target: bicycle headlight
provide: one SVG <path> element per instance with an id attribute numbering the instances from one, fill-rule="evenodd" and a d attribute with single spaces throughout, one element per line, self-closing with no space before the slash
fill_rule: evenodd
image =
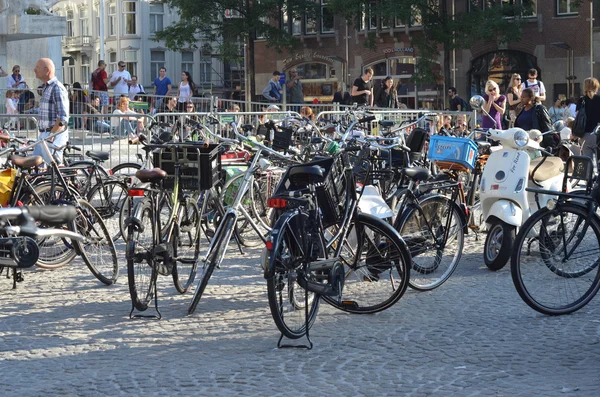
<path id="1" fill-rule="evenodd" d="M 525 146 L 528 142 L 529 141 L 529 137 L 527 133 L 523 130 L 518 130 L 514 135 L 514 141 L 517 147 L 521 147 Z"/>

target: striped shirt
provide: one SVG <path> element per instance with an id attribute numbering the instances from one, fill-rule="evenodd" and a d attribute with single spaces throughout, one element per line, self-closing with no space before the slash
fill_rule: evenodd
<path id="1" fill-rule="evenodd" d="M 69 115 L 69 102 L 67 90 L 59 80 L 55 77 L 54 77 L 42 86 L 43 92 L 39 102 L 39 128 L 44 129 L 51 128 L 59 118 L 65 126 L 68 125 Z"/>

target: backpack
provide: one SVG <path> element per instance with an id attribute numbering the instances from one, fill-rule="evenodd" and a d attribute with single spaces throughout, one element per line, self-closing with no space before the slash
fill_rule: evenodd
<path id="1" fill-rule="evenodd" d="M 472 111 L 472 110 L 469 103 L 465 100 L 463 98 L 457 97 L 460 99 L 461 111 Z"/>

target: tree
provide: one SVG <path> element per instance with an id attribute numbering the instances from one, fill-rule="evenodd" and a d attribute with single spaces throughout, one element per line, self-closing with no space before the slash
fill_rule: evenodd
<path id="1" fill-rule="evenodd" d="M 530 11 L 533 5 L 532 0 L 525 0 L 519 5 L 506 5 L 499 1 L 489 0 L 470 0 L 470 10 L 458 10 L 452 15 L 452 0 L 329 0 L 334 11 L 356 25 L 359 19 L 369 15 L 375 15 L 381 20 L 389 19 L 392 23 L 395 17 L 409 25 L 413 25 L 418 21 L 422 26 L 422 30 L 412 34 L 411 40 L 418 53 L 416 64 L 415 81 L 419 83 L 430 83 L 441 78 L 436 67 L 440 51 L 444 52 L 442 73 L 446 88 L 451 86 L 450 54 L 452 50 L 469 49 L 476 41 L 492 41 L 503 43 L 521 40 L 523 20 L 521 16 Z M 367 46 L 376 46 L 377 42 L 372 34 L 366 41 Z M 456 5 L 466 4 L 456 0 Z"/>
<path id="2" fill-rule="evenodd" d="M 255 92 L 254 69 L 254 42 L 257 37 L 265 38 L 268 46 L 281 53 L 285 50 L 292 50 L 299 45 L 299 41 L 289 33 L 286 24 L 291 27 L 291 22 L 295 18 L 301 18 L 305 15 L 316 15 L 319 9 L 314 1 L 310 0 L 165 0 L 166 4 L 176 9 L 179 15 L 179 21 L 156 33 L 155 40 L 165 42 L 166 47 L 172 50 L 180 50 L 188 48 L 197 48 L 200 40 L 204 49 L 213 45 L 212 54 L 217 54 L 226 62 L 234 61 L 239 63 L 241 56 L 240 43 L 247 43 L 248 64 L 245 72 L 250 81 L 250 95 Z M 230 18 L 225 17 L 226 9 L 228 14 Z"/>

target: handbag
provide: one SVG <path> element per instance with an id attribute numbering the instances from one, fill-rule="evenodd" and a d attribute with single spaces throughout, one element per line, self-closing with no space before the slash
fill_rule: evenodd
<path id="1" fill-rule="evenodd" d="M 575 118 L 574 123 L 572 130 L 573 135 L 580 138 L 584 136 L 586 127 L 587 117 L 585 109 L 585 99 L 582 99 L 582 104 Z"/>

